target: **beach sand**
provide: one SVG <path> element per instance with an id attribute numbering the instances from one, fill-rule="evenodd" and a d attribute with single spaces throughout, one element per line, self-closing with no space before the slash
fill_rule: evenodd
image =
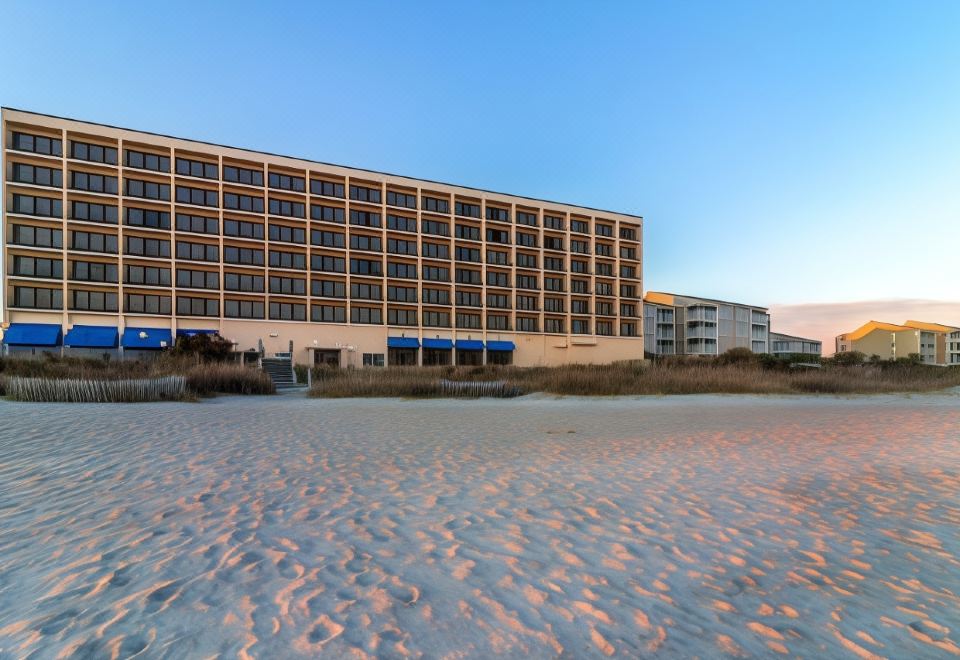
<path id="1" fill-rule="evenodd" d="M 591 399 L 542 397 L 472 401 L 310 400 L 297 396 L 222 398 L 197 404 L 78 405 L 0 403 L 0 657 L 324 657 L 591 657 L 595 656 L 750 657 L 785 654 L 809 657 L 950 657 L 960 653 L 960 395 L 940 394 L 852 398 L 719 396 Z"/>

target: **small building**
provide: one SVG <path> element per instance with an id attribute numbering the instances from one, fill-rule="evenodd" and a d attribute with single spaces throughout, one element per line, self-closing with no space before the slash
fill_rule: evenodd
<path id="1" fill-rule="evenodd" d="M 869 357 L 876 356 L 881 359 L 890 360 L 908 357 L 916 353 L 923 364 L 941 365 L 948 364 L 948 337 L 957 329 L 940 324 L 909 320 L 902 325 L 871 320 L 856 330 L 836 336 L 836 349 L 837 353 L 856 351 L 862 352 Z"/>
<path id="2" fill-rule="evenodd" d="M 708 356 L 721 354 L 732 348 L 747 348 L 756 353 L 768 353 L 770 349 L 770 318 L 768 308 L 711 299 L 657 292 L 648 292 L 644 298 L 644 348 L 647 355 L 687 355 Z"/>
<path id="3" fill-rule="evenodd" d="M 822 341 L 805 338 L 780 333 L 770 332 L 770 353 L 776 356 L 803 355 L 822 356 Z"/>

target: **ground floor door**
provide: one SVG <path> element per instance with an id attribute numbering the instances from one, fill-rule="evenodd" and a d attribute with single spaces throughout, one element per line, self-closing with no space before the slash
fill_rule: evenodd
<path id="1" fill-rule="evenodd" d="M 456 359 L 457 365 L 466 366 L 477 366 L 483 364 L 483 350 L 465 350 L 457 349 Z"/>
<path id="2" fill-rule="evenodd" d="M 331 349 L 327 350 L 314 350 L 314 365 L 325 365 L 339 368 L 341 366 L 340 361 L 340 351 L 335 349 Z"/>
<path id="3" fill-rule="evenodd" d="M 452 361 L 452 351 L 448 349 L 430 349 L 424 348 L 423 363 L 426 366 L 442 366 L 451 365 Z"/>
<path id="4" fill-rule="evenodd" d="M 417 366 L 417 353 L 418 349 L 414 348 L 388 348 L 388 366 Z"/>
<path id="5" fill-rule="evenodd" d="M 487 350 L 487 363 L 497 365 L 511 365 L 513 361 L 513 353 L 509 351 L 491 351 Z"/>

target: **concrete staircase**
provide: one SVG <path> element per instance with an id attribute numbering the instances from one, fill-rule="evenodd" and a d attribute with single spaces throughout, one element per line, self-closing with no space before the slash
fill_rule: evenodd
<path id="1" fill-rule="evenodd" d="M 271 378 L 278 390 L 304 387 L 306 386 L 297 384 L 292 362 L 289 358 L 262 358 L 260 361 L 261 370 L 268 374 Z"/>

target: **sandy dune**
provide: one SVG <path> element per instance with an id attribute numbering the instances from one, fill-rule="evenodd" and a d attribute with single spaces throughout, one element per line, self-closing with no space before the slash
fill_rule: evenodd
<path id="1" fill-rule="evenodd" d="M 0 657 L 286 657 L 463 657 L 642 656 L 661 651 L 666 656 L 949 657 L 960 651 L 960 395 L 853 399 L 722 397 L 587 400 L 532 397 L 508 401 L 322 401 L 289 396 L 257 399 L 227 398 L 203 403 L 107 406 L 0 404 Z"/>

